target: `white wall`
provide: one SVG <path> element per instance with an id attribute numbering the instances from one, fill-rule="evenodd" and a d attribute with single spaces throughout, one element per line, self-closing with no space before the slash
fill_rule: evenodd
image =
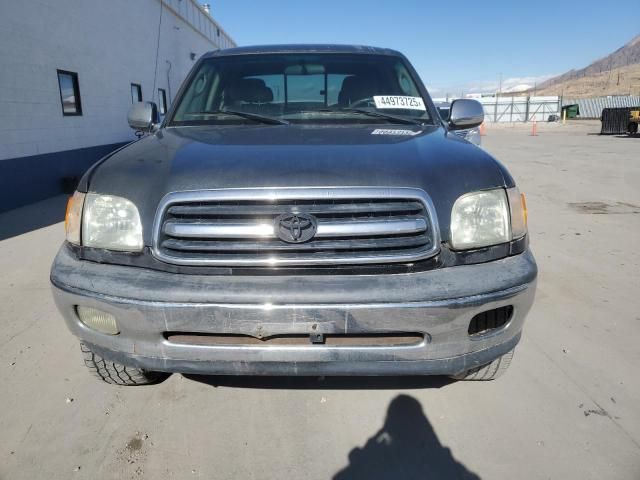
<path id="1" fill-rule="evenodd" d="M 544 122 L 548 121 L 550 115 L 560 116 L 560 97 L 554 96 L 540 96 L 498 97 L 488 97 L 474 98 L 483 105 L 485 117 L 485 122 L 527 122 L 531 121 Z M 451 102 L 459 97 L 454 97 L 445 98 L 433 98 L 434 102 Z"/>
<path id="2" fill-rule="evenodd" d="M 130 83 L 142 84 L 143 100 L 158 100 L 153 88 L 157 38 L 161 4 L 159 0 L 0 0 L 0 160 L 128 141 L 134 138 L 133 131 L 127 126 L 126 114 L 131 104 Z M 194 62 L 190 57 L 194 53 L 196 59 L 205 52 L 234 44 L 222 29 L 192 0 L 164 0 L 157 71 L 156 88 L 163 88 L 173 97 Z M 56 69 L 72 71 L 78 74 L 83 116 L 62 116 Z M 168 59 L 171 63 L 169 86 L 167 81 Z"/>
<path id="3" fill-rule="evenodd" d="M 477 100 L 483 105 L 485 114 L 485 121 L 490 122 L 527 122 L 531 121 L 544 122 L 548 121 L 550 115 L 560 116 L 560 98 L 556 96 L 533 96 L 527 97 L 521 96 L 519 97 L 484 97 Z"/>

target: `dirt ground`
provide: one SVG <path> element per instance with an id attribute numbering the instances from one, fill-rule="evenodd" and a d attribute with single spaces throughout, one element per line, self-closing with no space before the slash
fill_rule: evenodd
<path id="1" fill-rule="evenodd" d="M 109 386 L 91 377 L 82 364 L 77 340 L 68 332 L 53 304 L 48 277 L 51 261 L 63 239 L 61 219 L 65 199 L 61 197 L 0 215 L 0 479 L 78 479 L 165 478 L 278 479 L 423 478 L 640 479 L 640 244 L 640 138 L 598 136 L 599 122 L 581 122 L 562 125 L 538 124 L 538 136 L 531 136 L 529 125 L 489 127 L 483 146 L 507 165 L 528 198 L 532 247 L 540 268 L 537 298 L 509 373 L 495 382 L 479 383 L 450 382 L 441 378 L 340 378 L 328 379 L 187 377 L 175 374 L 158 386 L 131 388 Z"/>

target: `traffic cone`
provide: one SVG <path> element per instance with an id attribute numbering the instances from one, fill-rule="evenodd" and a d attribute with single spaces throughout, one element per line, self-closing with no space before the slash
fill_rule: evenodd
<path id="1" fill-rule="evenodd" d="M 532 131 L 531 135 L 533 136 L 537 136 L 537 121 L 535 120 L 533 120 L 532 127 Z"/>
<path id="2" fill-rule="evenodd" d="M 480 125 L 480 136 L 486 136 L 486 128 L 484 122 Z"/>

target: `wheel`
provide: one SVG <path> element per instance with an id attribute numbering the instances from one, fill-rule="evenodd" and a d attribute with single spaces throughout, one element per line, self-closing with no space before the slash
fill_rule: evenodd
<path id="1" fill-rule="evenodd" d="M 168 374 L 144 370 L 139 368 L 128 366 L 106 360 L 94 352 L 85 344 L 81 342 L 80 346 L 84 359 L 84 363 L 91 373 L 98 378 L 106 383 L 126 386 L 143 385 L 157 383 L 168 377 Z"/>
<path id="2" fill-rule="evenodd" d="M 631 135 L 635 135 L 638 131 L 638 124 L 633 122 L 630 122 L 628 126 L 628 133 Z"/>
<path id="3" fill-rule="evenodd" d="M 457 375 L 453 375 L 452 378 L 458 380 L 467 380 L 484 381 L 496 379 L 505 373 L 511 362 L 514 355 L 514 349 L 513 349 L 486 365 L 474 368 Z"/>

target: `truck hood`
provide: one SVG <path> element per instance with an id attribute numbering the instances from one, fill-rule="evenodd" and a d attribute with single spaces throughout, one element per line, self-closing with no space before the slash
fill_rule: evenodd
<path id="1" fill-rule="evenodd" d="M 438 126 L 387 125 L 277 126 L 270 125 L 234 126 L 179 127 L 166 128 L 129 145 L 113 154 L 90 171 L 81 183 L 80 190 L 121 196 L 133 201 L 140 210 L 146 244 L 150 245 L 153 220 L 158 203 L 166 193 L 187 190 L 258 187 L 332 186 L 372 186 L 421 188 L 429 194 L 437 211 L 443 240 L 448 240 L 450 211 L 454 201 L 462 194 L 476 190 L 513 185 L 513 180 L 502 166 L 486 152 Z"/>

